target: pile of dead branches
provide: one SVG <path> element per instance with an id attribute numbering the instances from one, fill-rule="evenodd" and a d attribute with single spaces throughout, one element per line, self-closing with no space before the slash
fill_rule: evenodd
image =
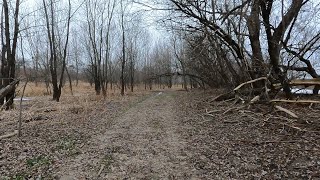
<path id="1" fill-rule="evenodd" d="M 285 108 L 280 106 L 279 103 L 283 103 L 306 104 L 311 107 L 315 104 L 320 104 L 320 101 L 315 99 L 301 99 L 297 97 L 293 100 L 294 96 L 290 99 L 281 97 L 281 86 L 273 84 L 271 84 L 267 77 L 263 77 L 245 82 L 239 85 L 231 91 L 224 93 L 212 99 L 215 101 L 234 101 L 235 104 L 238 103 L 244 104 L 245 107 L 249 107 L 256 106 L 256 104 L 262 104 L 271 105 L 271 109 L 275 109 L 275 110 L 283 112 L 294 118 L 299 118 L 295 113 Z M 316 86 L 320 85 L 320 80 L 316 79 L 309 80 L 293 80 L 288 83 L 292 86 Z M 258 82 L 260 82 L 260 84 L 264 84 L 264 86 L 260 88 L 255 88 L 253 84 Z M 272 88 L 268 87 L 272 86 Z"/>
<path id="2" fill-rule="evenodd" d="M 223 94 L 218 96 L 211 96 L 201 99 L 196 102 L 197 106 L 193 108 L 196 109 L 198 108 L 199 114 L 203 119 L 202 123 L 207 123 L 212 121 L 221 123 L 227 126 L 232 125 L 247 124 L 261 128 L 272 129 L 277 129 L 274 131 L 279 131 L 280 128 L 283 131 L 297 132 L 311 134 L 320 134 L 320 124 L 318 118 L 320 111 L 320 103 L 312 103 L 313 101 L 318 102 L 317 100 L 300 100 L 272 99 L 268 102 L 260 100 L 257 96 L 249 100 L 247 97 L 238 95 L 225 100 L 218 100 L 223 96 L 227 96 Z M 238 86 L 236 90 L 238 90 L 240 86 Z M 296 102 L 298 103 L 291 103 Z"/>

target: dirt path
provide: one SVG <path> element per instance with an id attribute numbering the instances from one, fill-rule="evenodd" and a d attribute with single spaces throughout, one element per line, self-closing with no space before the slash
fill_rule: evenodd
<path id="1" fill-rule="evenodd" d="M 127 178 L 134 179 L 195 179 L 196 170 L 188 163 L 188 157 L 191 153 L 185 152 L 186 142 L 183 137 L 179 134 L 179 119 L 174 96 L 175 92 L 161 92 L 135 105 L 129 109 L 123 114 L 112 122 L 104 134 L 92 138 L 91 142 L 86 144 L 88 151 L 84 152 L 68 162 L 58 174 L 61 179 L 82 179 L 86 178 L 93 179 L 123 179 Z"/>
<path id="2" fill-rule="evenodd" d="M 320 139 L 320 133 L 319 118 L 320 106 L 313 105 L 311 112 L 310 107 L 281 105 L 291 110 L 304 119 L 306 123 L 291 119 L 284 114 L 277 112 L 264 114 L 270 109 L 268 105 L 256 105 L 250 108 L 239 108 L 240 104 L 235 104 L 231 101 L 219 102 L 211 101 L 220 93 L 215 90 L 206 92 L 201 91 L 177 92 L 167 90 L 163 93 L 143 94 L 104 101 L 95 101 L 95 96 L 86 98 L 72 97 L 61 103 L 57 103 L 42 99 L 32 105 L 23 118 L 29 121 L 23 123 L 23 134 L 21 138 L 14 137 L 6 139 L 0 141 L 0 179 L 63 179 L 67 180 L 80 179 L 198 179 L 320 179 L 320 155 L 319 151 Z M 0 122 L 14 122 L 18 113 L 13 111 L 0 115 Z M 16 126 L 13 124 L 0 127 L 0 132 L 12 132 Z"/>

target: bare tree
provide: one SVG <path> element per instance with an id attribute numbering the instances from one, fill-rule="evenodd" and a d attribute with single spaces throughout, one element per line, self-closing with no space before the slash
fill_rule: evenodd
<path id="1" fill-rule="evenodd" d="M 51 80 L 53 88 L 53 100 L 58 101 L 60 100 L 62 87 L 63 87 L 64 74 L 66 66 L 67 51 L 69 39 L 70 30 L 71 12 L 71 2 L 72 1 L 68 0 L 68 6 L 67 21 L 66 26 L 65 41 L 62 48 L 59 44 L 59 40 L 57 40 L 57 29 L 59 29 L 57 26 L 56 20 L 55 3 L 53 0 L 49 0 L 49 4 L 47 7 L 47 0 L 42 0 L 45 14 L 47 32 L 47 36 L 49 44 L 49 57 L 51 77 Z M 58 62 L 60 60 L 61 66 L 60 79 L 58 76 Z"/>
<path id="2" fill-rule="evenodd" d="M 286 44 L 292 40 L 292 33 L 295 28 L 297 20 L 302 12 L 301 10 L 306 4 L 311 3 L 309 0 L 301 0 L 285 3 L 281 1 L 266 0 L 222 2 L 212 0 L 208 1 L 206 0 L 201 3 L 197 1 L 170 0 L 173 11 L 178 15 L 170 18 L 175 27 L 183 26 L 188 31 L 203 34 L 203 41 L 209 40 L 210 44 L 218 43 L 218 47 L 222 47 L 222 50 L 227 52 L 227 56 L 233 55 L 227 59 L 232 59 L 239 67 L 234 69 L 240 69 L 249 73 L 251 80 L 263 76 L 268 76 L 270 81 L 275 82 L 280 82 L 288 97 L 290 96 L 290 89 L 286 72 L 282 69 L 281 52 L 285 51 L 297 57 L 303 62 L 307 64 L 308 72 L 312 73 L 313 77 L 317 77 L 306 59 L 299 57 L 300 51 L 296 53 Z M 308 47 L 319 39 L 315 35 L 307 46 Z M 232 74 L 240 74 L 232 69 L 227 70 Z M 256 83 L 257 88 L 263 84 Z M 224 52 L 219 54 L 224 56 Z M 231 64 L 231 66 L 226 67 L 235 67 Z M 267 51 L 262 50 L 267 48 Z"/>
<path id="3" fill-rule="evenodd" d="M 93 77 L 94 81 L 96 94 L 98 95 L 102 92 L 104 96 L 106 96 L 107 80 L 108 65 L 110 57 L 110 37 L 112 21 L 116 4 L 116 1 L 108 1 L 108 2 L 96 0 L 91 0 L 86 2 L 85 7 L 86 5 L 86 11 L 85 9 L 86 15 L 87 27 L 88 39 L 87 48 L 91 61 L 91 73 Z"/>
<path id="4" fill-rule="evenodd" d="M 124 19 L 125 13 L 125 6 L 123 5 L 123 1 L 120 1 L 121 7 L 121 23 L 122 41 L 122 49 L 121 66 L 121 74 L 120 78 L 121 84 L 121 94 L 123 97 L 125 90 L 125 79 L 124 75 L 126 60 L 126 44 L 125 27 L 125 17 Z"/>
<path id="5" fill-rule="evenodd" d="M 117 1 L 115 0 L 111 1 L 109 1 L 107 5 L 107 20 L 105 36 L 105 59 L 103 68 L 102 72 L 103 86 L 103 93 L 106 94 L 106 92 L 108 85 L 108 65 L 110 64 L 111 56 L 111 42 L 110 38 L 111 34 L 111 28 L 113 20 L 114 14 L 115 9 Z"/>
<path id="6" fill-rule="evenodd" d="M 186 53 L 182 52 L 186 49 L 183 47 L 183 43 L 180 41 L 179 43 L 176 37 L 174 37 L 173 40 L 173 48 L 174 54 L 176 59 L 180 65 L 182 71 L 183 81 L 183 88 L 187 91 L 188 91 L 186 75 L 186 66 L 185 57 L 182 57 L 186 55 Z"/>
<path id="7" fill-rule="evenodd" d="M 13 30 L 11 29 L 11 25 L 12 19 L 10 19 L 10 11 L 9 7 L 10 5 L 7 0 L 3 0 L 3 11 L 2 11 L 4 18 L 4 28 L 3 25 L 1 29 L 2 33 L 2 46 L 1 69 L 1 78 L 2 83 L 1 84 L 2 86 L 6 86 L 8 85 L 15 80 L 16 57 L 17 44 L 19 31 L 19 14 L 20 0 L 15 0 L 15 5 L 13 11 L 14 16 L 13 19 Z M 13 106 L 13 101 L 15 90 L 15 88 L 12 88 L 10 92 L 8 92 L 5 98 L 6 98 L 6 109 L 11 109 Z M 5 100 L 1 99 L 0 104 L 3 105 L 4 101 Z M 4 38 L 3 35 L 3 27 L 4 29 Z M 11 33 L 13 33 L 12 37 Z M 3 19 L 2 22 L 3 24 Z"/>

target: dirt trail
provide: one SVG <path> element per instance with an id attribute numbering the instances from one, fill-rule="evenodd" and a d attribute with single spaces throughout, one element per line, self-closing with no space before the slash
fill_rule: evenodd
<path id="1" fill-rule="evenodd" d="M 175 96 L 175 92 L 161 92 L 137 104 L 130 108 L 119 117 L 113 120 L 104 134 L 92 138 L 92 140 L 87 145 L 88 152 L 84 152 L 68 162 L 59 173 L 60 179 L 83 179 L 87 178 L 92 179 L 171 179 L 198 179 L 195 177 L 196 171 L 188 162 L 189 153 L 185 151 L 186 143 L 185 139 L 179 134 L 179 113 L 176 107 Z"/>

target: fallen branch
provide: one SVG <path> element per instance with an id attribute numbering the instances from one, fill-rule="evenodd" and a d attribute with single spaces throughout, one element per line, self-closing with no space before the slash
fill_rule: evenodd
<path id="1" fill-rule="evenodd" d="M 219 95 L 212 99 L 212 101 L 222 101 L 234 98 L 235 96 L 234 92 L 230 91 L 232 92 L 229 92 Z"/>
<path id="2" fill-rule="evenodd" d="M 209 111 L 208 112 L 206 108 L 206 114 L 218 113 L 219 112 L 224 111 L 220 109 Z"/>
<path id="3" fill-rule="evenodd" d="M 280 106 L 275 106 L 275 108 L 281 111 L 286 113 L 294 118 L 298 119 L 298 116 L 289 110 L 284 108 Z"/>
<path id="4" fill-rule="evenodd" d="M 263 80 L 267 80 L 267 78 L 265 77 L 259 77 L 261 78 L 254 79 L 243 83 L 237 86 L 234 90 L 235 91 L 237 91 L 242 87 L 247 84 L 249 84 L 259 81 Z"/>
<path id="5" fill-rule="evenodd" d="M 320 85 L 320 80 L 319 78 L 315 78 L 313 79 L 298 79 L 292 80 L 288 83 L 291 85 L 296 86 L 302 85 L 307 86 Z"/>
<path id="6" fill-rule="evenodd" d="M 217 96 L 210 101 L 227 101 L 237 99 L 239 99 L 239 92 L 235 93 L 235 91 L 232 91 L 225 93 Z M 251 89 L 253 90 L 245 90 L 241 91 L 241 95 L 243 96 L 247 96 L 253 94 L 261 94 L 261 90 L 255 89 Z"/>
<path id="7" fill-rule="evenodd" d="M 106 165 L 101 165 L 100 169 L 98 173 L 98 177 L 99 177 L 103 170 L 105 166 Z"/>
<path id="8" fill-rule="evenodd" d="M 255 96 L 250 102 L 250 104 L 252 104 L 260 100 L 260 96 Z"/>
<path id="9" fill-rule="evenodd" d="M 312 100 L 292 100 L 278 99 L 274 99 L 269 102 L 278 102 L 293 103 L 309 103 L 320 104 L 320 101 Z"/>
<path id="10" fill-rule="evenodd" d="M 223 115 L 226 114 L 231 111 L 236 110 L 236 111 L 246 107 L 247 106 L 240 106 L 238 107 L 237 105 L 236 107 L 232 107 L 226 110 L 226 111 L 222 113 Z"/>
<path id="11" fill-rule="evenodd" d="M 320 131 L 316 131 L 304 129 L 301 128 L 293 125 L 291 125 L 292 123 L 291 124 L 287 123 L 275 121 L 271 122 L 269 121 L 265 121 L 265 122 L 274 124 L 278 124 L 289 127 L 290 128 L 294 129 L 298 131 L 304 132 L 315 133 L 320 133 Z M 277 119 L 284 120 L 290 122 L 290 119 L 282 117 L 272 117 L 273 119 Z"/>
<path id="12" fill-rule="evenodd" d="M 11 137 L 17 135 L 18 135 L 18 130 L 15 130 L 14 132 L 6 135 L 0 136 L 0 140 Z"/>
<path id="13" fill-rule="evenodd" d="M 16 80 L 10 83 L 10 84 L 5 87 L 1 89 L 0 90 L 0 99 L 4 98 L 9 92 L 11 92 L 15 85 L 19 83 L 19 80 Z"/>
<path id="14" fill-rule="evenodd" d="M 216 117 L 214 115 L 207 113 L 203 115 L 207 116 L 214 117 Z"/>

